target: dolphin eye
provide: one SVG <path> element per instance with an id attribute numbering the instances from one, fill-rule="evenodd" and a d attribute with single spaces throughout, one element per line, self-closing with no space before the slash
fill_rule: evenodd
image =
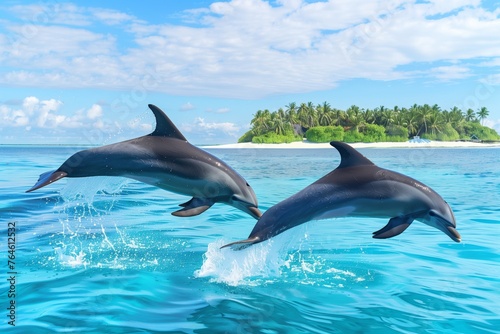
<path id="1" fill-rule="evenodd" d="M 246 182 L 246 186 L 249 187 L 251 186 L 247 183 L 249 182 Z"/>

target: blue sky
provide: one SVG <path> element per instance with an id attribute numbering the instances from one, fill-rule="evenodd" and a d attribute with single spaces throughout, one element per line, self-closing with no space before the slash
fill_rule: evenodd
<path id="1" fill-rule="evenodd" d="M 464 109 L 487 107 L 491 114 L 484 124 L 500 130 L 500 5 L 497 1 L 449 0 L 429 1 L 378 0 L 368 1 L 235 0 L 218 2 L 202 0 L 182 1 L 49 1 L 6 1 L 0 5 L 0 144 L 29 143 L 100 145 L 147 134 L 155 122 L 146 104 L 153 103 L 163 109 L 191 142 L 197 144 L 232 143 L 248 129 L 253 114 L 260 109 L 276 110 L 292 102 L 328 102 L 334 107 L 344 109 L 354 104 L 363 108 L 388 107 L 408 107 L 415 103 L 437 104 L 446 109 L 457 106 Z"/>

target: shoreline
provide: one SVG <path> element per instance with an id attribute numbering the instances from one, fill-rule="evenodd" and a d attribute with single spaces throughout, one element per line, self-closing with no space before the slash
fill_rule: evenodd
<path id="1" fill-rule="evenodd" d="M 348 143 L 354 148 L 500 148 L 500 142 L 492 143 L 464 142 L 448 142 L 433 141 L 424 143 L 406 142 L 388 142 L 366 143 Z M 211 149 L 320 149 L 331 148 L 330 143 L 313 143 L 306 141 L 297 142 L 278 144 L 266 144 L 244 143 L 225 144 L 217 145 L 204 145 L 199 147 Z"/>

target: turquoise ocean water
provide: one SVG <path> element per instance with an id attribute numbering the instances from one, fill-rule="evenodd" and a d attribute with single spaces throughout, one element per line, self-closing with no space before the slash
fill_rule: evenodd
<path id="1" fill-rule="evenodd" d="M 55 169 L 80 147 L 62 147 L 0 146 L 0 264 L 2 276 L 0 280 L 0 332 L 37 333 L 341 333 L 500 333 L 500 149 L 363 149 L 359 150 L 378 165 L 413 177 L 432 187 L 449 202 L 454 211 L 463 242 L 459 245 L 439 231 L 416 221 L 402 235 L 386 240 L 371 239 L 371 233 L 386 225 L 386 220 L 367 218 L 341 218 L 307 223 L 239 253 L 219 246 L 247 237 L 255 223 L 254 219 L 231 207 L 217 204 L 200 216 L 180 219 L 169 214 L 188 199 L 132 180 L 106 177 L 62 180 L 33 193 L 25 193 L 36 181 L 41 173 Z M 339 156 L 333 148 L 301 150 L 209 149 L 211 153 L 225 161 L 243 175 L 254 188 L 263 211 L 315 181 L 339 165 Z M 15 268 L 8 268 L 8 224 L 15 221 Z M 15 302 L 15 327 L 8 325 L 11 300 Z M 15 291 L 15 297 L 9 297 L 9 291 Z"/>

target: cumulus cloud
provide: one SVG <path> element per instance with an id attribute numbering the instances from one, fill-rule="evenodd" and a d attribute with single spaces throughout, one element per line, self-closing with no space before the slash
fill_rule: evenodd
<path id="1" fill-rule="evenodd" d="M 0 37 L 0 59 L 5 69 L 0 76 L 0 83 L 21 86 L 132 89 L 140 88 L 176 95 L 198 95 L 231 98 L 256 98 L 276 94 L 332 89 L 341 81 L 356 78 L 383 80 L 424 77 L 439 80 L 460 80 L 475 74 L 475 68 L 467 61 L 476 59 L 499 58 L 500 8 L 483 8 L 479 0 L 432 1 L 380 0 L 367 2 L 362 0 L 313 2 L 293 0 L 271 2 L 262 0 L 233 0 L 213 3 L 208 7 L 185 12 L 186 21 L 181 24 L 150 24 L 123 12 L 102 8 L 90 8 L 67 4 L 41 5 L 21 5 L 10 7 L 10 11 L 20 19 L 3 20 L 5 35 Z M 102 32 L 102 23 L 119 26 L 122 33 Z M 410 67 L 416 64 L 429 64 L 426 69 L 417 71 Z M 480 66 L 495 67 L 486 61 Z"/>
<path id="2" fill-rule="evenodd" d="M 429 71 L 438 79 L 444 81 L 450 81 L 456 79 L 460 79 L 465 78 L 471 76 L 471 71 L 469 68 L 461 66 L 456 66 L 450 65 L 452 66 L 442 66 L 433 68 Z"/>
<path id="3" fill-rule="evenodd" d="M 0 105 L 0 126 L 11 126 L 16 127 L 27 126 L 29 123 L 29 118 L 26 112 L 22 110 L 18 109 L 12 109 L 5 105 Z"/>
<path id="4" fill-rule="evenodd" d="M 57 113 L 62 105 L 61 101 L 55 99 L 41 100 L 32 96 L 25 98 L 19 108 L 14 106 L 4 105 L 0 105 L 1 115 L 0 125 L 5 126 L 11 126 L 15 127 L 24 126 L 28 128 L 35 126 L 41 128 L 54 128 L 65 122 L 66 116 Z"/>
<path id="5" fill-rule="evenodd" d="M 127 119 L 118 119 L 110 112 L 106 113 L 106 109 L 100 104 L 94 104 L 87 108 L 82 108 L 75 110 L 68 110 L 60 100 L 54 99 L 43 99 L 33 96 L 29 96 L 19 101 L 7 101 L 0 104 L 0 143 L 10 142 L 15 143 L 81 143 L 95 145 L 101 145 L 105 143 L 114 142 L 144 135 L 152 132 L 153 126 L 149 116 L 146 122 L 143 118 Z"/>
<path id="6" fill-rule="evenodd" d="M 147 123 L 143 123 L 142 119 L 136 118 L 131 120 L 127 123 L 127 125 L 129 129 L 138 130 L 142 132 L 147 133 L 151 132 L 153 130 L 153 126 L 151 124 Z"/>
<path id="7" fill-rule="evenodd" d="M 25 127 L 29 130 L 34 128 L 47 129 L 62 128 L 60 129 L 89 128 L 94 127 L 103 128 L 103 119 L 102 121 L 103 112 L 102 107 L 96 104 L 92 105 L 89 109 L 82 109 L 76 111 L 69 116 L 61 113 L 61 108 L 64 102 L 54 99 L 42 100 L 33 96 L 25 97 L 18 106 L 5 104 L 0 105 L 0 126 L 21 127 Z"/>
<path id="8" fill-rule="evenodd" d="M 102 107 L 100 105 L 96 104 L 94 104 L 87 112 L 87 117 L 92 120 L 96 119 L 97 118 L 102 117 L 103 111 Z"/>
<path id="9" fill-rule="evenodd" d="M 213 137 L 221 135 L 225 135 L 233 137 L 237 136 L 240 130 L 240 127 L 233 123 L 229 122 L 208 122 L 203 118 L 197 117 L 192 124 L 182 124 L 181 128 L 186 132 L 190 133 L 199 134 L 203 134 Z"/>

